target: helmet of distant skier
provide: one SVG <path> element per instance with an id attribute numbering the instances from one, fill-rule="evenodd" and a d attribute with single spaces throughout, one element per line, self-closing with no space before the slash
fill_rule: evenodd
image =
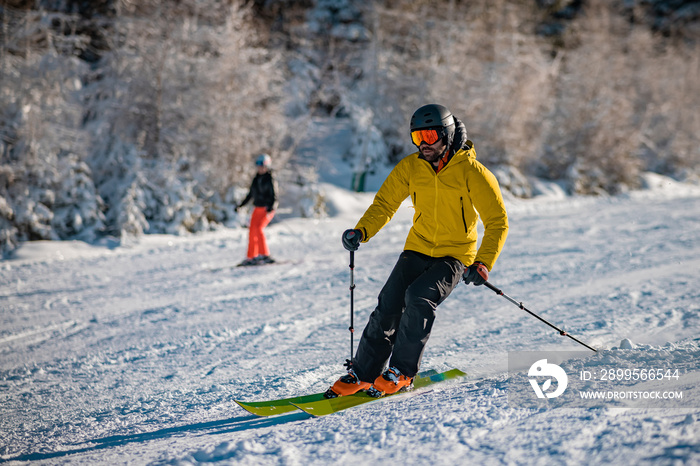
<path id="1" fill-rule="evenodd" d="M 271 158 L 268 154 L 264 153 L 258 155 L 256 159 L 255 164 L 256 166 L 269 167 L 271 166 Z"/>

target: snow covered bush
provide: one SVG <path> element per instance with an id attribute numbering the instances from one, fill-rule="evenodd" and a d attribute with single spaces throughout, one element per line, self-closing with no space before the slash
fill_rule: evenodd
<path id="1" fill-rule="evenodd" d="M 89 241 L 93 241 L 104 226 L 103 202 L 96 190 L 93 182 L 91 170 L 85 162 L 79 160 L 76 155 L 60 159 L 58 168 L 59 182 L 55 194 L 55 199 L 53 203 L 53 215 L 52 226 L 59 238 L 77 238 Z"/>
<path id="2" fill-rule="evenodd" d="M 530 198 L 533 194 L 533 189 L 531 184 L 527 177 L 520 172 L 517 168 L 511 165 L 497 165 L 489 168 L 497 179 L 501 188 L 517 197 L 524 198 Z"/>
<path id="3" fill-rule="evenodd" d="M 378 165 L 384 163 L 389 151 L 382 134 L 375 124 L 375 115 L 371 108 L 362 107 L 346 101 L 343 106 L 349 115 L 353 137 L 353 144 L 349 146 L 347 156 L 353 167 L 353 184 L 352 189 L 356 191 L 364 191 L 364 177 Z"/>
<path id="4" fill-rule="evenodd" d="M 15 167 L 7 166 L 2 170 L 2 184 L 0 198 L 0 242 L 4 253 L 11 251 L 20 241 L 33 240 L 53 240 L 67 238 L 78 238 L 90 241 L 102 230 L 104 217 L 102 213 L 103 203 L 92 182 L 90 168 L 83 162 L 79 162 L 75 156 L 65 156 L 60 158 L 55 158 L 52 165 L 39 165 Z"/>
<path id="5" fill-rule="evenodd" d="M 300 215 L 304 218 L 322 218 L 327 216 L 327 205 L 325 195 L 321 189 L 317 186 L 311 185 L 307 185 L 301 189 L 300 199 L 298 201 L 298 205 L 300 209 Z"/>

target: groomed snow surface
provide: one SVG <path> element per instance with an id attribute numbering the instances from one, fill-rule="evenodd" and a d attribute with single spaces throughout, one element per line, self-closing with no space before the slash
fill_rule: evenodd
<path id="1" fill-rule="evenodd" d="M 234 267 L 245 255 L 247 231 L 241 227 L 188 237 L 146 237 L 138 244 L 109 249 L 68 242 L 28 243 L 12 259 L 0 262 L 0 462 L 50 464 L 486 464 L 700 464 L 700 406 L 697 383 L 700 379 L 700 201 L 699 189 L 659 180 L 648 190 L 612 198 L 571 198 L 551 195 L 527 201 L 507 199 L 511 227 L 506 246 L 490 278 L 494 285 L 581 340 L 600 349 L 563 363 L 563 368 L 585 364 L 607 371 L 626 358 L 651 369 L 664 361 L 681 374 L 669 387 L 683 391 L 683 402 L 671 409 L 656 406 L 632 407 L 622 399 L 597 407 L 573 407 L 545 402 L 525 406 L 509 402 L 508 354 L 521 351 L 585 350 L 484 287 L 460 285 L 441 306 L 423 361 L 422 369 L 462 368 L 469 377 L 320 418 L 298 413 L 268 418 L 254 418 L 235 404 L 234 399 L 253 401 L 323 391 L 343 372 L 342 364 L 349 355 L 349 256 L 340 243 L 341 231 L 352 226 L 372 200 L 372 194 L 355 194 L 330 185 L 322 186 L 333 215 L 323 220 L 280 218 L 265 230 L 278 264 L 253 268 Z M 355 343 L 400 252 L 410 224 L 412 210 L 406 203 L 386 228 L 356 253 Z M 626 387 L 641 390 L 641 382 Z"/>

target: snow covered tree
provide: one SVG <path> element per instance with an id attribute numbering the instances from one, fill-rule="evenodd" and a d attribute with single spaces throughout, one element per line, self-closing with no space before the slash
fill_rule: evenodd
<path id="1" fill-rule="evenodd" d="M 73 27 L 76 23 L 76 16 L 57 13 L 50 14 L 28 10 L 16 10 L 6 5 L 3 9 L 3 45 L 0 49 L 0 156 L 2 171 L 0 186 L 0 251 L 4 253 L 14 248 L 19 241 L 73 237 L 91 239 L 102 226 L 102 202 L 92 182 L 90 169 L 82 162 L 87 152 L 88 135 L 82 127 L 82 112 L 80 104 L 81 76 L 87 69 L 87 64 L 72 54 L 87 40 L 79 34 L 66 38 L 54 30 Z"/>
<path id="2" fill-rule="evenodd" d="M 236 0 L 226 2 L 185 0 L 174 5 L 153 0 L 136 3 L 121 1 L 74 5 L 57 1 L 2 7 L 2 46 L 0 50 L 0 118 L 2 169 L 0 188 L 0 249 L 8 253 L 21 241 L 37 239 L 94 238 L 97 234 L 136 235 L 146 232 L 198 231 L 227 220 L 223 194 L 230 186 L 248 184 L 253 157 L 260 151 L 277 152 L 276 163 L 282 166 L 288 153 L 283 145 L 289 143 L 283 111 L 283 67 L 276 52 L 265 48 L 256 33 L 250 7 Z M 105 10 L 86 18 L 91 8 Z"/>
<path id="3" fill-rule="evenodd" d="M 211 218 L 212 214 L 223 210 L 208 204 L 231 185 L 247 182 L 252 158 L 257 152 L 277 148 L 284 133 L 283 116 L 279 108 L 282 82 L 281 68 L 276 55 L 259 46 L 250 18 L 250 10 L 239 2 L 181 2 L 176 8 L 168 8 L 159 1 L 122 4 L 115 27 L 113 51 L 106 55 L 98 77 L 91 86 L 89 126 L 94 137 L 91 165 L 99 169 L 98 186 L 110 209 L 125 208 L 127 212 L 107 213 L 108 225 L 115 234 L 123 232 L 176 232 L 206 230 L 210 220 L 221 222 L 223 218 Z M 134 210 L 145 202 L 141 217 Z M 123 160 L 130 160 L 125 168 L 120 166 Z"/>

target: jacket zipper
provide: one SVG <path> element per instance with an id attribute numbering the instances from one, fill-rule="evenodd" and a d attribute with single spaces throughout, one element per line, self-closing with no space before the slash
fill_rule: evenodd
<path id="1" fill-rule="evenodd" d="M 435 191 L 434 194 L 435 202 L 434 200 L 433 214 L 437 213 L 438 205 L 438 174 L 436 173 L 434 177 L 434 182 L 435 180 L 434 187 Z M 439 226 L 439 222 L 435 221 L 435 228 L 432 243 L 436 245 L 437 238 L 438 234 Z M 433 256 L 434 252 L 436 246 L 431 249 L 430 255 Z"/>
<path id="2" fill-rule="evenodd" d="M 465 233 L 469 233 L 468 232 L 465 215 L 464 206 L 463 197 L 460 197 L 460 201 L 462 218 Z"/>
<path id="3" fill-rule="evenodd" d="M 416 205 L 417 197 L 416 193 L 414 190 L 413 197 L 413 201 L 414 209 L 417 209 L 417 203 Z M 419 213 L 418 217 L 416 217 L 416 221 L 421 217 L 422 213 Z"/>

